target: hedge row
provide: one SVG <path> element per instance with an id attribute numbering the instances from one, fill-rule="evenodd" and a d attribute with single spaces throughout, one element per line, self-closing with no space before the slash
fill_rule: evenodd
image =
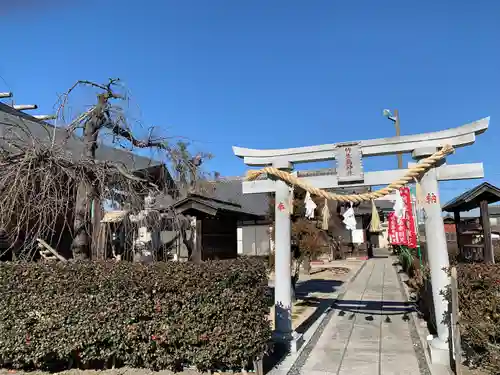
<path id="1" fill-rule="evenodd" d="M 201 370 L 214 369 L 240 369 L 264 352 L 271 334 L 268 316 L 266 266 L 261 260 L 239 259 L 230 261 L 210 262 L 200 265 L 172 262 L 147 265 L 125 262 L 83 262 L 47 264 L 33 263 L 0 263 L 0 367 L 30 369 L 59 370 L 70 367 L 99 368 L 113 365 L 159 369 L 180 370 L 185 367 L 194 366 Z"/>
<path id="2" fill-rule="evenodd" d="M 500 265 L 474 264 L 457 264 L 457 268 L 459 292 L 459 306 L 460 312 L 459 325 L 461 334 L 462 346 L 468 364 L 474 367 L 480 367 L 494 374 L 500 374 Z"/>

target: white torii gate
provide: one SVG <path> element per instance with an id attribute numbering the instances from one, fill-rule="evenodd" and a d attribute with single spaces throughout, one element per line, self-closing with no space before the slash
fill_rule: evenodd
<path id="1" fill-rule="evenodd" d="M 476 136 L 487 130 L 490 118 L 488 117 L 471 123 L 442 131 L 412 135 L 344 143 L 283 149 L 263 150 L 233 147 L 234 154 L 243 159 L 245 164 L 251 166 L 271 166 L 285 170 L 292 170 L 294 164 L 337 159 L 337 174 L 303 177 L 309 184 L 322 189 L 342 187 L 371 186 L 386 185 L 404 176 L 408 169 L 363 172 L 361 157 L 385 155 L 401 153 L 412 153 L 412 157 L 417 161 L 429 156 L 444 145 L 450 145 L 456 148 L 474 144 Z M 440 293 L 449 283 L 449 279 L 443 268 L 449 266 L 448 254 L 437 181 L 484 178 L 483 163 L 448 165 L 443 161 L 427 172 L 420 181 L 424 195 L 435 194 L 437 203 L 423 203 L 426 215 L 425 226 L 427 248 L 432 284 L 433 298 L 437 328 L 437 335 L 429 345 L 438 352 L 447 351 L 448 327 L 442 323 L 444 314 L 447 310 L 447 302 Z M 291 283 L 291 253 L 290 249 L 291 235 L 291 222 L 289 213 L 290 189 L 285 182 L 273 178 L 246 182 L 242 186 L 243 193 L 255 193 L 274 192 L 276 205 L 275 216 L 275 338 L 289 344 L 292 351 L 297 350 L 302 338 L 292 330 L 291 310 L 292 306 Z M 447 362 L 447 353 L 432 355 L 434 362 Z M 345 150 L 349 149 L 349 165 L 347 169 Z"/>

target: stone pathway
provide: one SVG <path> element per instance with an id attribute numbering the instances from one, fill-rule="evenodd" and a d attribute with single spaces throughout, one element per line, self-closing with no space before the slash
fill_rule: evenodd
<path id="1" fill-rule="evenodd" d="M 387 375 L 396 374 L 416 375 L 429 373 L 424 361 L 421 346 L 412 334 L 412 321 L 409 313 L 413 307 L 405 301 L 394 265 L 394 258 L 375 258 L 370 259 L 334 307 L 332 315 L 317 339 L 312 338 L 294 365 L 288 374 L 320 375 L 375 374 Z"/>

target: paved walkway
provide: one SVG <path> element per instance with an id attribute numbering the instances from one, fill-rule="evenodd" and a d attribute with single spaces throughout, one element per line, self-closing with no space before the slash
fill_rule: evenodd
<path id="1" fill-rule="evenodd" d="M 424 365 L 420 364 L 424 370 L 420 370 L 418 357 L 422 357 L 418 349 L 418 344 L 412 340 L 411 318 L 408 313 L 412 307 L 405 302 L 396 271 L 393 266 L 394 258 L 376 258 L 368 261 L 357 277 L 348 287 L 346 292 L 336 305 L 331 317 L 318 339 L 313 338 L 289 374 L 319 375 L 376 374 L 385 375 L 398 374 L 417 375 L 426 373 Z"/>

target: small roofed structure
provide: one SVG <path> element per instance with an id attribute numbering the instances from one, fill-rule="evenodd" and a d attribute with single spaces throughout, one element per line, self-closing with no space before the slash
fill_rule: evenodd
<path id="1" fill-rule="evenodd" d="M 242 221 L 259 219 L 259 216 L 244 209 L 240 204 L 222 200 L 197 194 L 190 194 L 189 196 L 173 204 L 173 207 L 177 213 L 188 215 L 195 219 L 196 234 L 194 244 L 201 256 L 202 260 L 215 259 L 225 259 L 236 258 L 238 254 L 238 223 Z"/>
<path id="2" fill-rule="evenodd" d="M 491 228 L 489 217 L 489 212 L 488 205 L 500 201 L 500 189 L 486 182 L 483 183 L 455 198 L 443 206 L 441 210 L 454 213 L 454 219 L 456 227 L 457 239 L 457 245 L 461 252 L 465 252 L 469 251 L 476 252 L 482 250 L 485 263 L 495 263 L 492 241 Z M 483 236 L 483 244 L 468 244 L 462 243 L 460 235 L 462 232 L 460 222 L 460 212 L 469 211 L 476 208 L 480 208 L 480 214 Z"/>

